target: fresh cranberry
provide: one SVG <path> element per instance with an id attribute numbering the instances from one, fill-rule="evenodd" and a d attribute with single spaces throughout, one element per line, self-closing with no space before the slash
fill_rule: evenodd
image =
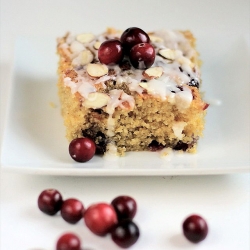
<path id="1" fill-rule="evenodd" d="M 206 222 L 203 218 L 198 215 L 190 215 L 183 223 L 183 232 L 186 238 L 190 241 L 194 243 L 197 243 L 205 239 L 208 233 L 208 227 Z"/>
<path id="2" fill-rule="evenodd" d="M 76 223 L 83 217 L 84 207 L 81 201 L 78 200 L 73 198 L 71 198 L 64 201 L 61 208 L 61 215 L 64 220 L 72 224 L 74 224 Z"/>
<path id="3" fill-rule="evenodd" d="M 126 51 L 128 54 L 132 47 L 140 43 L 149 43 L 150 41 L 150 39 L 147 33 L 141 29 L 136 27 L 133 27 L 126 29 L 121 36 L 121 42 L 123 46 Z"/>
<path id="4" fill-rule="evenodd" d="M 56 246 L 56 250 L 81 250 L 81 242 L 78 236 L 72 233 L 65 233 L 67 234 L 63 234 L 58 240 Z"/>
<path id="5" fill-rule="evenodd" d="M 55 215 L 61 208 L 63 201 L 60 192 L 54 189 L 48 189 L 43 191 L 42 191 L 38 198 L 38 206 L 41 211 L 49 215 Z"/>
<path id="6" fill-rule="evenodd" d="M 127 219 L 133 219 L 135 215 L 137 210 L 137 206 L 136 202 L 132 197 L 126 196 L 119 196 L 115 198 L 111 203 L 115 210 L 118 218 L 118 220 Z"/>
<path id="7" fill-rule="evenodd" d="M 85 223 L 88 228 L 95 234 L 102 236 L 110 232 L 110 231 L 114 226 L 117 222 L 117 216 L 113 206 L 105 203 L 98 203 L 91 206 L 85 211 L 84 216 Z"/>
<path id="8" fill-rule="evenodd" d="M 130 52 L 129 56 L 131 64 L 136 68 L 141 69 L 145 69 L 150 67 L 153 65 L 155 58 L 155 51 L 153 47 L 153 46 L 148 43 L 142 43 L 135 45 L 130 51 Z"/>
<path id="9" fill-rule="evenodd" d="M 127 248 L 135 244 L 139 237 L 139 235 L 140 235 L 138 226 L 132 221 L 130 220 L 123 220 L 118 223 L 112 231 L 111 234 L 112 240 L 119 246 L 123 248 Z"/>
<path id="10" fill-rule="evenodd" d="M 69 153 L 70 155 L 75 161 L 80 162 L 85 162 L 91 160 L 94 155 L 96 150 L 96 146 L 94 142 L 91 139 L 87 138 L 79 138 L 72 140 L 70 144 L 69 145 Z"/>
<path id="11" fill-rule="evenodd" d="M 111 39 L 102 43 L 98 51 L 98 57 L 101 63 L 106 64 L 119 63 L 123 58 L 123 50 L 122 45 L 120 41 L 115 39 Z"/>

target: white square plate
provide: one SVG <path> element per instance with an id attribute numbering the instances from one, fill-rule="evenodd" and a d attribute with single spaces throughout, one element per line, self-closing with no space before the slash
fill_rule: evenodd
<path id="1" fill-rule="evenodd" d="M 198 38 L 198 48 L 201 53 L 204 64 L 202 69 L 203 73 L 203 88 L 207 100 L 211 102 L 206 119 L 206 127 L 203 138 L 199 142 L 198 153 L 194 155 L 186 154 L 175 154 L 171 157 L 161 158 L 159 152 L 149 152 L 127 153 L 125 157 L 117 158 L 101 157 L 95 156 L 91 161 L 82 164 L 73 162 L 68 153 L 68 143 L 64 136 L 65 130 L 60 112 L 60 106 L 57 96 L 56 82 L 57 58 L 55 54 L 55 43 L 53 38 L 21 38 L 17 41 L 15 62 L 4 136 L 1 163 L 2 167 L 9 170 L 21 171 L 36 174 L 67 175 L 100 176 L 189 175 L 222 174 L 240 172 L 246 172 L 250 170 L 249 130 L 250 126 L 249 117 L 250 106 L 249 91 L 250 86 L 249 73 L 249 41 L 247 35 L 242 37 L 226 36 L 221 34 L 215 35 L 211 38 L 210 33 Z M 222 105 L 213 105 L 220 101 Z"/>

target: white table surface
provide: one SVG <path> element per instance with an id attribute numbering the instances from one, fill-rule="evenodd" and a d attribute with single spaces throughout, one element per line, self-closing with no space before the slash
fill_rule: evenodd
<path id="1" fill-rule="evenodd" d="M 126 194 L 135 198 L 138 204 L 138 212 L 135 218 L 141 232 L 140 240 L 130 249 L 139 250 L 190 249 L 236 250 L 250 250 L 250 173 L 212 176 L 138 177 L 76 177 L 33 175 L 1 171 L 1 221 L 0 250 L 50 250 L 55 249 L 55 243 L 59 235 L 67 230 L 77 233 L 80 237 L 86 250 L 120 249 L 107 237 L 102 238 L 94 235 L 89 232 L 82 221 L 75 225 L 66 224 L 59 216 L 51 217 L 42 214 L 37 207 L 37 199 L 40 192 L 47 188 L 57 188 L 65 198 L 76 197 L 83 201 L 86 207 L 92 203 L 102 201 L 109 202 L 115 197 L 122 194 Z M 107 1 L 69 1 L 57 0 L 29 1 L 1 0 L 0 16 L 1 20 L 1 62 L 1 83 L 0 87 L 1 98 L 0 139 L 2 139 L 6 106 L 8 100 L 9 86 L 14 53 L 14 46 L 17 36 L 49 36 L 53 38 L 59 36 L 69 30 L 77 32 L 88 31 L 101 32 L 106 26 L 114 26 L 124 29 L 131 26 L 145 27 L 149 30 L 158 27 L 165 28 L 192 28 L 197 37 L 207 32 L 213 33 L 215 29 L 220 32 L 240 34 L 249 34 L 249 0 L 234 1 L 212 0 L 200 1 L 196 0 L 186 1 L 117 1 L 113 0 Z M 191 213 L 198 213 L 206 219 L 209 226 L 209 233 L 207 238 L 199 244 L 195 245 L 187 241 L 182 235 L 181 226 L 183 220 Z M 236 25 L 245 22 L 244 26 Z"/>

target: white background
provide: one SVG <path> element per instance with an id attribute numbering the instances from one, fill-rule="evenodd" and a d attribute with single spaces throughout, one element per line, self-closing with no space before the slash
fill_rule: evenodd
<path id="1" fill-rule="evenodd" d="M 109 237 L 100 238 L 92 234 L 87 230 L 82 221 L 75 225 L 70 225 L 63 221 L 59 216 L 49 217 L 41 213 L 38 209 L 36 203 L 39 193 L 44 189 L 52 187 L 60 190 L 65 198 L 74 197 L 81 199 L 86 207 L 92 203 L 100 201 L 110 202 L 114 197 L 123 194 L 128 194 L 136 199 L 139 207 L 135 220 L 141 229 L 141 236 L 137 244 L 130 248 L 137 250 L 192 249 L 237 249 L 248 250 L 250 246 L 250 220 L 249 216 L 250 206 L 250 174 L 240 174 L 217 176 L 149 177 L 59 177 L 26 175 L 1 171 L 1 250 L 26 250 L 37 249 L 50 250 L 55 249 L 55 242 L 59 235 L 66 231 L 76 232 L 82 240 L 86 250 L 119 249 L 111 241 Z M 121 1 L 115 0 L 77 1 L 51 1 L 29 1 L 1 0 L 0 17 L 1 32 L 0 36 L 1 54 L 1 81 L 0 90 L 1 95 L 0 140 L 2 137 L 5 112 L 11 78 L 11 68 L 13 64 L 14 46 L 17 36 L 45 36 L 54 39 L 67 31 L 78 32 L 90 31 L 96 33 L 102 32 L 107 26 L 113 26 L 122 29 L 132 26 L 137 26 L 145 30 L 150 30 L 162 28 L 185 29 L 191 29 L 198 39 L 198 48 L 206 54 L 204 43 L 208 45 L 214 42 L 213 37 L 219 35 L 232 39 L 243 36 L 249 36 L 250 24 L 250 5 L 248 0 L 228 1 L 221 0 L 191 1 L 178 0 L 174 1 Z M 184 239 L 181 232 L 181 224 L 185 217 L 192 213 L 199 213 L 207 220 L 209 227 L 209 233 L 206 240 L 197 245 L 193 245 Z M 219 43 L 224 43 L 227 47 L 227 41 L 222 39 Z M 212 58 L 214 51 L 208 51 Z M 219 61 L 214 53 L 215 62 Z"/>

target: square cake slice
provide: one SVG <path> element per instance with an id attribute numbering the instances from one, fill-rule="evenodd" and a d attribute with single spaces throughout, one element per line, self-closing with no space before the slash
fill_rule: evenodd
<path id="1" fill-rule="evenodd" d="M 100 47 L 104 42 L 113 39 L 120 42 L 123 31 L 108 28 L 104 33 L 97 35 L 90 33 L 84 33 L 77 35 L 72 35 L 68 33 L 63 37 L 58 39 L 57 50 L 60 59 L 58 70 L 59 79 L 58 85 L 62 114 L 66 128 L 66 137 L 70 141 L 76 138 L 85 137 L 91 138 L 96 144 L 98 154 L 109 152 L 121 155 L 128 151 L 144 151 L 149 150 L 153 151 L 167 148 L 189 152 L 196 152 L 197 142 L 204 128 L 204 119 L 208 105 L 203 100 L 200 92 L 201 80 L 199 55 L 195 47 L 195 39 L 190 31 L 181 31 L 163 30 L 146 33 L 149 38 L 148 44 L 154 49 L 154 57 L 151 65 L 146 65 L 139 56 L 139 64 L 135 65 L 130 51 L 126 51 L 121 43 L 124 52 L 118 62 L 105 64 L 100 58 Z"/>

